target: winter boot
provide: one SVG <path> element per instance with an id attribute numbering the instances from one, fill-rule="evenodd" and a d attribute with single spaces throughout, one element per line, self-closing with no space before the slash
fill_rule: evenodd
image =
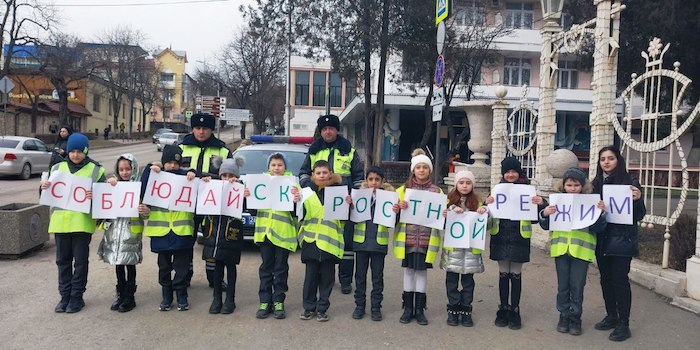
<path id="1" fill-rule="evenodd" d="M 474 325 L 472 318 L 472 306 L 470 305 L 463 305 L 462 307 L 461 324 L 462 326 L 469 327 L 473 327 Z"/>
<path id="2" fill-rule="evenodd" d="M 447 308 L 447 319 L 446 321 L 447 325 L 452 326 L 456 326 L 459 324 L 460 320 L 460 312 L 461 310 L 460 305 L 449 305 L 448 303 Z"/>
<path id="3" fill-rule="evenodd" d="M 581 324 L 582 326 L 581 318 L 579 317 L 571 317 L 569 321 L 569 334 L 576 336 L 581 335 L 582 333 L 582 329 Z"/>
<path id="4" fill-rule="evenodd" d="M 408 292 L 404 291 L 402 296 L 403 300 L 403 308 L 404 310 L 402 315 L 400 318 L 400 323 L 406 324 L 410 322 L 414 316 L 413 311 L 414 313 L 414 292 Z"/>
<path id="5" fill-rule="evenodd" d="M 358 304 L 352 314 L 352 318 L 355 319 L 361 319 L 364 317 L 365 313 L 365 306 L 363 305 L 361 306 L 359 305 Z"/>
<path id="6" fill-rule="evenodd" d="M 66 313 L 76 313 L 82 310 L 82 309 L 85 305 L 82 295 L 82 294 L 78 295 L 71 296 L 68 304 L 65 310 Z"/>
<path id="7" fill-rule="evenodd" d="M 57 313 L 61 313 L 65 312 L 70 300 L 70 295 L 63 295 L 62 294 L 61 299 L 57 305 L 56 304 L 55 309 L 54 311 Z"/>
<path id="8" fill-rule="evenodd" d="M 419 325 L 428 325 L 428 321 L 424 314 L 424 310 L 426 309 L 427 301 L 427 297 L 425 293 L 415 292 L 415 316 L 416 320 Z"/>
<path id="9" fill-rule="evenodd" d="M 503 327 L 508 326 L 508 317 L 510 306 L 508 305 L 499 305 L 499 308 L 497 312 L 495 321 L 495 325 L 499 327 Z"/>
<path id="10" fill-rule="evenodd" d="M 189 310 L 188 295 L 187 290 L 185 289 L 178 289 L 180 290 L 176 290 L 177 306 L 178 311 L 185 311 Z"/>
<path id="11" fill-rule="evenodd" d="M 371 319 L 374 321 L 381 321 L 383 318 L 381 311 L 381 308 L 374 308 L 374 306 L 371 310 Z"/>
<path id="12" fill-rule="evenodd" d="M 159 306 L 159 310 L 162 311 L 169 311 L 171 308 L 173 301 L 173 289 L 170 287 L 162 287 L 162 300 Z"/>
<path id="13" fill-rule="evenodd" d="M 213 300 L 211 305 L 209 309 L 209 313 L 212 314 L 217 314 L 221 313 L 223 305 L 222 300 L 222 290 L 219 285 L 217 288 L 216 284 L 213 293 Z"/>
<path id="14" fill-rule="evenodd" d="M 235 288 L 229 285 L 227 289 L 226 290 L 226 298 L 224 302 L 223 307 L 221 310 L 222 315 L 223 314 L 229 314 L 233 313 L 236 307 L 235 302 Z"/>
<path id="15" fill-rule="evenodd" d="M 124 297 L 122 303 L 119 305 L 118 310 L 120 312 L 128 312 L 132 310 L 136 307 L 135 298 L 135 294 L 137 286 L 133 284 L 127 284 L 124 289 Z"/>
<path id="16" fill-rule="evenodd" d="M 518 306 L 512 306 L 508 314 L 508 324 L 509 328 L 513 330 L 517 330 L 521 328 L 521 319 Z"/>
<path id="17" fill-rule="evenodd" d="M 571 324 L 569 317 L 562 313 L 560 313 L 559 321 L 557 325 L 556 330 L 561 333 L 568 333 L 570 330 L 570 322 Z"/>
<path id="18" fill-rule="evenodd" d="M 125 284 L 117 284 L 116 287 L 116 295 L 117 299 L 111 304 L 110 310 L 115 311 L 116 311 L 120 308 L 119 307 L 123 301 L 124 297 L 124 290 L 126 286 Z"/>
<path id="19" fill-rule="evenodd" d="M 613 329 L 617 326 L 618 322 L 618 320 L 616 316 L 606 315 L 604 319 L 599 322 L 595 324 L 594 328 L 597 330 L 608 330 Z"/>
<path id="20" fill-rule="evenodd" d="M 620 319 L 617 325 L 614 330 L 609 336 L 609 340 L 618 342 L 623 341 L 631 337 L 631 332 L 629 328 L 629 319 Z"/>

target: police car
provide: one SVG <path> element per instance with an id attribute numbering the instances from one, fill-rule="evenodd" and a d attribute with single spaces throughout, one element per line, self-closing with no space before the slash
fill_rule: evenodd
<path id="1" fill-rule="evenodd" d="M 255 144 L 240 147 L 233 153 L 233 157 L 242 157 L 245 161 L 241 169 L 241 176 L 248 174 L 259 174 L 268 171 L 267 160 L 270 154 L 278 152 L 283 153 L 286 158 L 286 169 L 291 172 L 294 176 L 298 176 L 301 167 L 308 151 L 309 145 L 314 139 L 310 137 L 300 137 L 255 135 L 250 138 Z M 252 241 L 254 235 L 257 210 L 251 209 L 245 209 L 243 213 L 243 228 L 244 240 Z"/>

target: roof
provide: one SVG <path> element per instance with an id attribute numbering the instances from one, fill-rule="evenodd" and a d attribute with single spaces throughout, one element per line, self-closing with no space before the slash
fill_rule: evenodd
<path id="1" fill-rule="evenodd" d="M 175 56 L 184 58 L 186 64 L 187 63 L 188 63 L 186 52 L 187 51 L 179 50 L 173 50 L 170 48 L 165 48 L 155 55 L 155 57 L 159 57 L 164 55 L 164 54 L 169 52 Z"/>
<path id="2" fill-rule="evenodd" d="M 39 140 L 33 137 L 15 136 L 1 136 L 0 134 L 0 139 L 3 139 L 16 141 L 35 140 Z"/>
<path id="3" fill-rule="evenodd" d="M 24 58 L 28 57 L 32 58 L 37 56 L 37 47 L 33 45 L 14 45 L 13 50 L 12 57 Z M 9 44 L 3 44 L 3 56 L 6 58 L 9 50 Z"/>
<path id="4" fill-rule="evenodd" d="M 91 116 L 92 114 L 83 106 L 79 104 L 72 102 L 68 102 L 68 108 L 71 113 L 75 115 L 82 116 Z M 58 113 L 60 110 L 60 106 L 57 100 L 51 101 L 45 101 L 39 102 L 40 107 L 42 105 L 52 113 Z"/>

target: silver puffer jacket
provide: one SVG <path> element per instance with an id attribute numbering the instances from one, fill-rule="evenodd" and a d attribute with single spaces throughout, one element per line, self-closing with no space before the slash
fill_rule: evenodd
<path id="1" fill-rule="evenodd" d="M 440 268 L 450 272 L 462 274 L 472 274 L 484 272 L 484 266 L 481 251 L 477 249 L 453 248 L 449 248 L 443 247 L 440 264 Z M 463 197 L 460 207 L 466 210 Z M 478 254 L 474 252 L 479 252 Z"/>
<path id="2" fill-rule="evenodd" d="M 98 256 L 105 262 L 114 265 L 134 265 L 139 263 L 143 260 L 142 249 L 142 233 L 132 233 L 132 225 L 141 226 L 141 232 L 144 225 L 143 220 L 140 218 L 121 218 L 104 221 L 102 225 L 105 233 L 98 249 Z M 117 159 L 117 165 L 122 158 L 131 161 L 132 170 L 132 174 L 129 181 L 138 181 L 138 164 L 135 158 L 132 154 L 123 154 Z M 118 170 L 115 164 L 115 173 L 118 177 Z"/>

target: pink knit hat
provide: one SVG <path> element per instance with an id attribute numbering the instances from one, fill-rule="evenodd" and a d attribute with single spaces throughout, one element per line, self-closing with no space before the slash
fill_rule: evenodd
<path id="1" fill-rule="evenodd" d="M 470 180 L 472 184 L 475 184 L 475 177 L 473 173 L 471 171 L 467 170 L 463 170 L 458 172 L 455 174 L 455 179 L 454 181 L 456 185 L 461 179 L 465 179 L 465 178 Z"/>

